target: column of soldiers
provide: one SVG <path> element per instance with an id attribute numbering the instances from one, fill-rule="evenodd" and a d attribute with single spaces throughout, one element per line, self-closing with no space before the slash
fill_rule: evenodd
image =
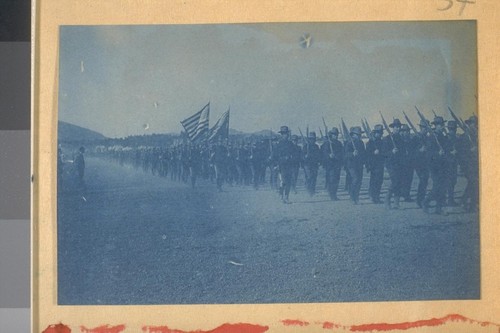
<path id="1" fill-rule="evenodd" d="M 400 209 L 400 201 L 413 202 L 410 194 L 415 173 L 418 179 L 416 198 L 416 204 L 426 212 L 430 212 L 430 203 L 435 202 L 435 214 L 444 214 L 443 206 L 458 206 L 455 196 L 455 187 L 457 182 L 458 168 L 462 170 L 467 183 L 461 201 L 466 211 L 475 211 L 478 207 L 478 178 L 477 117 L 473 116 L 464 122 L 467 128 L 462 135 L 457 135 L 457 120 L 446 121 L 438 115 L 430 123 L 423 118 L 419 125 L 420 131 L 415 130 L 412 135 L 409 124 L 402 124 L 399 119 L 394 119 L 387 129 L 388 133 L 384 137 L 384 126 L 377 124 L 369 134 L 366 145 L 362 139 L 363 130 L 358 126 L 352 127 L 342 142 L 338 140 L 339 131 L 336 127 L 331 129 L 321 145 L 316 145 L 316 135 L 313 131 L 304 139 L 300 154 L 293 152 L 297 142 L 290 139 L 290 132 L 287 126 L 282 126 L 279 132 L 281 136 L 271 158 L 277 165 L 280 179 L 279 194 L 284 203 L 289 203 L 289 191 L 295 185 L 293 173 L 298 171 L 297 165 L 301 165 L 304 169 L 306 188 L 310 196 L 315 194 L 318 169 L 321 164 L 325 170 L 325 186 L 332 201 L 338 200 L 337 194 L 342 166 L 346 169 L 346 188 L 353 203 L 358 204 L 361 185 L 363 178 L 363 167 L 370 175 L 368 193 L 372 202 L 376 204 L 384 203 L 387 209 Z M 382 201 L 381 194 L 385 169 L 389 176 L 388 188 Z M 429 190 L 429 179 L 433 185 Z"/>
<path id="2" fill-rule="evenodd" d="M 178 143 L 166 148 L 155 147 L 113 150 L 111 156 L 121 164 L 127 163 L 164 178 L 170 173 L 170 179 L 188 183 L 194 188 L 199 177 L 214 182 L 218 191 L 222 191 L 224 185 L 252 186 L 257 190 L 266 184 L 278 192 L 283 203 L 290 203 L 290 192 L 297 193 L 297 181 L 302 168 L 305 181 L 305 189 L 311 197 L 317 192 L 317 180 L 320 167 L 324 169 L 326 191 L 332 201 L 337 201 L 342 167 L 346 172 L 345 184 L 352 204 L 358 204 L 365 169 L 369 174 L 368 195 L 374 204 L 385 204 L 386 209 L 399 209 L 401 201 L 412 202 L 411 191 L 414 177 L 416 173 L 416 205 L 429 213 L 431 203 L 435 203 L 435 213 L 443 213 L 443 207 L 462 204 L 468 212 L 476 210 L 478 205 L 477 119 L 474 115 L 464 122 L 467 127 L 463 134 L 457 135 L 458 121 L 446 121 L 437 115 L 431 123 L 422 119 L 417 130 L 395 118 L 391 124 L 377 124 L 368 134 L 357 125 L 342 133 L 343 140 L 339 140 L 340 132 L 335 127 L 328 131 L 325 124 L 326 135 L 319 140 L 314 132 L 307 133 L 306 137 L 293 135 L 287 126 L 280 127 L 279 138 L 266 137 L 238 142 L 222 140 L 209 144 Z M 455 191 L 459 167 L 467 181 L 460 203 L 456 202 Z M 388 175 L 387 191 L 381 197 L 385 171 Z"/>

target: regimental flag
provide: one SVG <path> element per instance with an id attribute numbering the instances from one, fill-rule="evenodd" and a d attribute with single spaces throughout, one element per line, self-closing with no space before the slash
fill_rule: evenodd
<path id="1" fill-rule="evenodd" d="M 209 141 L 217 140 L 222 139 L 227 139 L 229 136 L 229 116 L 230 110 L 228 109 L 218 120 L 214 126 L 210 129 L 209 136 Z"/>
<path id="2" fill-rule="evenodd" d="M 208 103 L 203 109 L 186 119 L 180 122 L 186 131 L 188 137 L 192 142 L 198 140 L 196 139 L 202 138 L 208 133 L 209 127 L 209 123 L 210 103 Z"/>

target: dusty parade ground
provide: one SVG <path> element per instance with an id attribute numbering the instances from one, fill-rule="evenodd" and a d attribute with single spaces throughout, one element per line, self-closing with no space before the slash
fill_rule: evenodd
<path id="1" fill-rule="evenodd" d="M 68 182 L 58 197 L 58 304 L 177 304 L 330 302 L 453 299 L 477 299 L 480 295 L 479 225 L 477 213 L 463 213 L 461 208 L 450 209 L 447 216 L 426 214 L 413 203 L 403 203 L 400 210 L 386 211 L 383 205 L 372 204 L 367 195 L 368 177 L 363 180 L 360 204 L 355 206 L 349 201 L 346 191 L 340 190 L 340 202 L 330 202 L 324 188 L 323 172 L 318 179 L 318 194 L 311 198 L 303 189 L 303 180 L 299 180 L 298 194 L 290 193 L 291 205 L 282 204 L 276 192 L 267 185 L 256 191 L 250 186 L 224 186 L 224 192 L 218 193 L 210 181 L 200 181 L 196 190 L 181 182 L 176 182 L 104 160 L 87 158 L 86 181 L 88 189 L 84 192 L 74 190 Z M 456 190 L 461 194 L 464 180 L 460 178 Z"/>

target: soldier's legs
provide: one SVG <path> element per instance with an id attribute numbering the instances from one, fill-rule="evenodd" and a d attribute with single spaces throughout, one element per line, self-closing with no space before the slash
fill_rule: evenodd
<path id="1" fill-rule="evenodd" d="M 331 196 L 332 200 L 338 200 L 337 195 L 340 179 L 341 168 L 339 167 L 335 167 L 332 169 L 331 178 L 331 182 L 332 180 L 331 187 Z"/>
<path id="2" fill-rule="evenodd" d="M 383 181 L 384 170 L 383 167 L 374 167 L 370 172 L 370 183 L 369 188 L 370 196 L 373 202 L 376 203 L 380 203 L 380 194 Z"/>
<path id="3" fill-rule="evenodd" d="M 410 194 L 411 190 L 411 186 L 412 184 L 414 171 L 413 167 L 409 166 L 406 166 L 403 168 L 402 179 L 401 178 L 402 183 L 401 197 L 403 197 L 406 202 L 410 202 L 411 200 Z"/>
<path id="4" fill-rule="evenodd" d="M 316 190 L 316 186 L 318 171 L 318 167 L 313 166 L 313 167 L 309 168 L 311 169 L 310 178 L 310 195 L 314 195 Z"/>
<path id="5" fill-rule="evenodd" d="M 429 178 L 429 169 L 425 167 L 420 167 L 415 170 L 419 179 L 417 191 L 417 204 L 420 208 L 421 207 L 426 195 Z"/>
<path id="6" fill-rule="evenodd" d="M 348 170 L 350 175 L 351 182 L 349 187 L 349 191 L 350 197 L 353 202 L 357 204 L 359 200 L 359 194 L 361 186 L 362 173 L 362 169 L 361 168 L 361 172 L 359 168 L 350 167 Z"/>
<path id="7" fill-rule="evenodd" d="M 457 169 L 458 167 L 456 163 L 450 162 L 450 163 L 447 175 L 447 190 L 446 188 L 447 204 L 449 206 L 456 206 L 457 204 L 455 201 L 454 196 L 454 192 L 457 181 Z"/>

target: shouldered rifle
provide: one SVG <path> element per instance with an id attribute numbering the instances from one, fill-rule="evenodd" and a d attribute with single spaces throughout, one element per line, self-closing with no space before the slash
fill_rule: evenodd
<path id="1" fill-rule="evenodd" d="M 418 134 L 419 133 L 409 118 L 405 112 L 404 110 L 403 113 L 406 120 L 408 123 L 408 124 L 415 134 Z"/>
<path id="2" fill-rule="evenodd" d="M 428 130 L 433 136 L 436 142 L 440 149 L 441 150 L 443 150 L 443 148 L 438 139 L 435 132 L 430 127 L 429 123 L 422 113 L 419 110 L 415 105 L 415 108 L 420 118 L 425 125 Z"/>
<path id="3" fill-rule="evenodd" d="M 306 152 L 308 155 L 309 151 L 309 145 L 305 138 L 304 137 L 302 132 L 299 126 L 298 130 L 299 128 L 299 132 L 303 141 L 306 146 Z"/>
<path id="4" fill-rule="evenodd" d="M 343 119 L 344 118 L 341 118 L 342 128 L 346 136 L 347 136 L 346 139 L 347 141 L 347 137 L 352 145 L 354 150 L 356 150 L 356 148 L 353 140 L 349 133 L 349 130 L 348 130 L 346 125 Z"/>
<path id="5" fill-rule="evenodd" d="M 460 118 L 458 118 L 451 108 L 448 105 L 448 109 L 452 117 L 464 133 L 465 134 L 466 134 L 471 142 L 473 142 L 472 139 L 470 135 L 470 129 L 467 124 L 465 124 L 463 120 Z"/>
<path id="6" fill-rule="evenodd" d="M 434 110 L 433 108 L 432 111 L 434 115 L 434 117 L 438 117 L 438 116 Z"/>
<path id="7" fill-rule="evenodd" d="M 366 125 L 366 127 L 370 134 L 372 132 L 371 128 L 366 118 L 364 118 L 364 121 Z"/>
<path id="8" fill-rule="evenodd" d="M 328 128 L 325 121 L 324 117 L 322 117 L 323 122 L 325 129 L 325 133 L 327 137 L 329 144 L 330 149 L 330 153 L 333 154 L 333 149 L 331 140 L 328 132 Z"/>
<path id="9" fill-rule="evenodd" d="M 388 132 L 393 145 L 393 148 L 397 148 L 395 144 L 393 136 L 391 131 L 380 110 L 379 112 L 380 114 L 382 119 L 383 125 L 387 132 Z"/>

